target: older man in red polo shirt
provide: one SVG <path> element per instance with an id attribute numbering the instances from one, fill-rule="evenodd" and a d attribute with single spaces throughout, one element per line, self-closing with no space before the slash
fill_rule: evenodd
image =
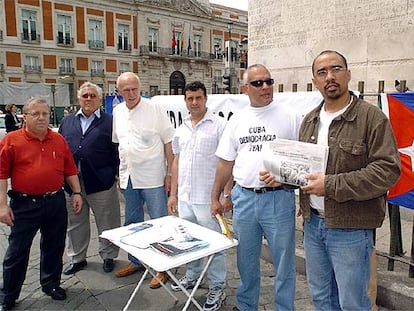
<path id="1" fill-rule="evenodd" d="M 60 286 L 62 267 L 62 258 L 65 246 L 65 239 L 67 223 L 67 213 L 64 193 L 62 187 L 65 180 L 73 191 L 73 202 L 72 207 L 75 213 L 79 213 L 82 207 L 82 198 L 81 189 L 77 175 L 78 171 L 73 159 L 72 154 L 64 138 L 48 128 L 50 114 L 47 102 L 40 98 L 31 98 L 26 103 L 23 108 L 26 127 L 10 133 L 0 141 L 0 221 L 11 227 L 9 238 L 9 245 L 3 261 L 3 287 L 0 292 L 0 310 L 11 310 L 19 296 L 25 277 L 28 264 L 30 250 L 33 239 L 40 228 L 41 234 L 40 281 L 43 291 L 53 299 L 58 300 L 66 300 L 66 292 Z M 11 190 L 7 191 L 9 178 L 11 178 Z M 11 198 L 9 206 L 7 200 L 7 193 Z"/>

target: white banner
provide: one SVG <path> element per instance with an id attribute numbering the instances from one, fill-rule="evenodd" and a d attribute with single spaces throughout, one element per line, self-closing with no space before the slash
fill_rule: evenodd
<path id="1" fill-rule="evenodd" d="M 234 113 L 249 105 L 249 99 L 247 95 L 241 94 L 213 94 L 208 95 L 207 108 L 228 120 Z M 319 92 L 285 92 L 281 93 L 274 93 L 274 100 L 290 106 L 294 110 L 301 119 L 311 110 L 321 102 L 322 98 Z M 162 96 L 151 97 L 153 103 L 161 105 L 167 111 L 171 121 L 175 128 L 179 126 L 184 118 L 189 114 L 184 100 L 184 95 L 178 95 Z"/>

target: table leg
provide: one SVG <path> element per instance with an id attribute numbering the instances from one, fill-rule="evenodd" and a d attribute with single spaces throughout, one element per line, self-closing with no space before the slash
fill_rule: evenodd
<path id="1" fill-rule="evenodd" d="M 138 284 L 134 290 L 127 303 L 123 309 L 123 311 L 126 311 L 130 305 L 137 292 L 142 284 L 145 278 L 148 273 L 148 267 L 145 272 L 143 274 Z"/>
<path id="2" fill-rule="evenodd" d="M 201 273 L 201 274 L 196 283 L 196 284 L 192 290 L 191 293 L 187 293 L 189 292 L 183 288 L 182 289 L 186 294 L 188 297 L 188 298 L 184 307 L 182 310 L 185 311 L 189 306 L 191 301 L 200 311 L 204 310 L 202 308 L 195 299 L 194 296 L 195 293 L 201 283 L 203 278 L 211 263 L 214 256 L 215 255 L 210 255 L 212 256 L 209 256 L 208 260 L 204 268 Z"/>

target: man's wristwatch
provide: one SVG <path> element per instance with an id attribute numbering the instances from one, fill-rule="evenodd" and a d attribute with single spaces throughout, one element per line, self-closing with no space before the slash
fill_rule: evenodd
<path id="1" fill-rule="evenodd" d="M 72 197 L 74 195 L 78 195 L 82 196 L 82 192 L 72 192 Z"/>
<path id="2" fill-rule="evenodd" d="M 227 199 L 231 201 L 232 199 L 230 192 L 229 194 L 223 194 L 223 198 Z"/>

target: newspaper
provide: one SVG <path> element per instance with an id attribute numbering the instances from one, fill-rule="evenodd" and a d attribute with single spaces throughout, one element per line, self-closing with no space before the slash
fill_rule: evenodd
<path id="1" fill-rule="evenodd" d="M 208 246 L 209 244 L 207 241 L 201 240 L 193 237 L 182 240 L 178 240 L 173 237 L 172 237 L 160 242 L 155 242 L 150 244 L 151 248 L 163 254 L 170 256 L 174 256 L 178 255 L 203 248 Z"/>
<path id="2" fill-rule="evenodd" d="M 268 143 L 264 152 L 264 167 L 271 172 L 274 177 L 275 181 L 286 184 L 297 186 L 303 186 L 308 184 L 308 180 L 304 177 L 308 174 L 315 173 L 324 173 L 326 168 L 328 153 L 328 146 L 283 139 L 277 139 Z"/>

